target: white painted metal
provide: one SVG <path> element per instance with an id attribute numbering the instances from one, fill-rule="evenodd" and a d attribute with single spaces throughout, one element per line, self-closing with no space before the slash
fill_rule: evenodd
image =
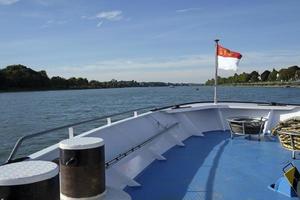
<path id="1" fill-rule="evenodd" d="M 112 171 L 114 175 L 118 176 L 119 179 L 122 179 L 120 180 L 126 184 L 124 186 L 138 187 L 142 185 L 141 184 L 137 182 L 132 178 L 125 173 L 123 173 L 127 171 L 124 171 L 124 167 L 123 169 L 118 167 L 119 168 L 115 167 L 113 167 L 109 170 Z"/>
<path id="2" fill-rule="evenodd" d="M 200 131 L 191 121 L 185 113 L 180 113 L 176 115 L 178 116 L 178 117 L 181 122 L 183 129 L 185 129 L 187 133 L 189 133 L 190 136 L 194 135 L 195 136 L 204 136 L 201 129 Z"/>
<path id="3" fill-rule="evenodd" d="M 62 194 L 60 194 L 60 199 L 63 200 L 131 200 L 131 197 L 127 193 L 122 190 L 110 187 L 107 187 L 106 192 L 103 194 L 98 195 L 93 197 L 85 198 L 74 198 L 68 197 Z"/>
<path id="4" fill-rule="evenodd" d="M 128 194 L 122 190 L 115 188 L 111 187 L 107 187 L 107 192 L 103 198 L 102 200 L 130 200 L 132 199 L 129 194 Z"/>
<path id="5" fill-rule="evenodd" d="M 76 198 L 65 196 L 64 194 L 60 193 L 60 200 L 103 200 L 106 194 L 106 190 L 104 193 L 91 197 L 86 197 Z"/>
<path id="6" fill-rule="evenodd" d="M 294 111 L 296 112 L 288 112 L 281 115 L 280 116 L 280 121 L 281 121 L 291 118 L 298 116 L 300 116 L 300 108 L 296 110 Z"/>
<path id="7" fill-rule="evenodd" d="M 273 121 L 274 113 L 273 109 L 271 109 L 268 114 L 266 118 L 269 119 L 265 122 L 265 126 L 263 130 L 263 134 L 270 134 L 271 132 L 271 125 Z"/>
<path id="8" fill-rule="evenodd" d="M 60 149 L 73 150 L 78 150 L 96 148 L 104 145 L 104 141 L 102 138 L 94 137 L 80 137 L 82 138 L 77 137 L 75 138 L 67 139 L 62 141 L 59 143 L 59 147 Z"/>
<path id="9" fill-rule="evenodd" d="M 47 161 L 25 161 L 23 162 L 18 162 L 5 165 L 4 165 L 0 167 L 0 186 L 8 186 L 21 185 L 34 183 L 50 179 L 58 175 L 59 169 L 57 165 L 55 163 Z"/>
<path id="10" fill-rule="evenodd" d="M 111 118 L 107 118 L 107 125 L 111 125 Z"/>
<path id="11" fill-rule="evenodd" d="M 226 126 L 224 120 L 224 119 L 221 108 L 216 109 L 218 110 L 218 113 L 221 125 L 222 125 L 222 130 L 225 131 L 226 130 Z"/>
<path id="12" fill-rule="evenodd" d="M 69 127 L 68 132 L 69 130 L 69 138 L 73 138 L 74 136 L 74 131 L 73 127 Z"/>
<path id="13" fill-rule="evenodd" d="M 158 153 L 155 149 L 151 148 L 149 148 L 149 150 L 153 155 L 155 159 L 160 160 L 165 160 L 167 159 L 163 156 L 161 155 L 163 154 Z"/>
<path id="14" fill-rule="evenodd" d="M 183 108 L 173 109 L 167 109 L 159 111 L 146 113 L 135 116 L 135 114 L 131 117 L 111 123 L 109 119 L 107 125 L 91 130 L 74 137 L 94 137 L 103 138 L 105 142 L 105 151 L 106 161 L 110 161 L 119 155 L 144 142 L 158 133 L 163 131 L 163 133 L 142 147 L 129 154 L 107 169 L 106 174 L 107 185 L 122 189 L 128 185 L 135 186 L 140 185 L 133 179 L 138 175 L 149 165 L 155 160 L 165 160 L 164 153 L 174 146 L 184 144 L 184 140 L 192 136 L 203 136 L 203 132 L 219 130 L 230 130 L 225 120 L 230 117 L 244 116 L 253 117 L 267 117 L 269 120 L 263 130 L 268 133 L 280 120 L 295 116 L 300 116 L 300 106 L 273 106 L 252 104 L 234 103 L 220 103 L 216 104 L 210 103 L 204 103 L 202 104 L 192 104 L 188 105 Z M 58 146 L 57 144 L 31 155 L 29 155 L 33 159 L 52 160 L 58 157 Z M 171 129 L 164 132 L 165 128 L 175 123 L 179 124 Z"/>

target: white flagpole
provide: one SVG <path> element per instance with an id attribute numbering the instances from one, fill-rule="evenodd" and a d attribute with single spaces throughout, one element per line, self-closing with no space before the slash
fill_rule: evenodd
<path id="1" fill-rule="evenodd" d="M 214 104 L 217 104 L 217 88 L 218 80 L 217 82 L 218 74 L 218 45 L 219 39 L 216 39 L 215 41 L 216 45 L 216 49 L 215 62 L 215 77 L 214 92 Z"/>

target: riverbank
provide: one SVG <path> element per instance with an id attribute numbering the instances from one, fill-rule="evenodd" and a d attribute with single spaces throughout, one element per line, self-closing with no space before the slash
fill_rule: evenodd
<path id="1" fill-rule="evenodd" d="M 300 82 L 252 82 L 250 83 L 239 83 L 223 84 L 220 85 L 224 86 L 236 86 L 255 87 L 272 87 L 287 88 L 291 87 L 296 88 L 300 88 Z"/>
<path id="2" fill-rule="evenodd" d="M 139 88 L 156 87 L 170 87 L 168 86 L 140 86 L 138 87 L 119 87 L 101 88 L 64 88 L 58 89 L 60 88 L 56 88 L 50 89 L 52 88 L 42 89 L 6 89 L 0 90 L 0 93 L 7 93 L 24 92 L 32 92 L 49 91 L 70 91 L 75 90 L 73 91 L 80 90 L 87 90 L 108 89 L 113 89 L 130 88 Z"/>
<path id="3" fill-rule="evenodd" d="M 156 88 L 163 87 L 167 88 L 182 87 L 197 87 L 206 86 L 202 84 L 183 84 L 181 85 L 174 85 L 156 86 L 141 86 L 133 87 L 135 86 L 129 87 L 119 87 L 101 88 L 65 88 L 59 89 L 59 88 L 35 89 L 6 89 L 1 90 L 0 88 L 0 93 L 8 93 L 25 92 L 32 92 L 51 91 L 67 91 L 86 90 L 95 90 L 102 89 L 100 90 L 116 89 L 120 89 L 139 88 Z"/>
<path id="4" fill-rule="evenodd" d="M 105 88 L 73 88 L 53 89 L 14 89 L 0 90 L 0 93 L 7 93 L 26 92 L 32 92 L 51 91 L 67 91 L 86 90 L 95 90 L 102 89 L 100 90 L 113 89 L 118 89 L 125 88 L 123 89 L 136 88 L 148 88 L 163 87 L 167 88 L 171 86 L 140 86 L 138 87 L 125 87 Z M 274 83 L 268 84 L 260 82 L 256 83 L 240 83 L 224 84 L 220 84 L 217 86 L 232 87 L 256 87 L 275 88 L 300 88 L 300 84 L 294 84 L 286 83 L 282 84 Z M 190 85 L 176 86 L 177 87 L 187 87 L 191 86 L 198 87 L 212 87 L 213 85 L 193 84 L 194 85 Z"/>

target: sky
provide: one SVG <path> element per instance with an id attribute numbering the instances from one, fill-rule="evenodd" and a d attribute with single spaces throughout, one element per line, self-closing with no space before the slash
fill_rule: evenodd
<path id="1" fill-rule="evenodd" d="M 85 77 L 91 80 L 107 81 L 112 79 L 123 80 L 177 82 L 190 82 L 197 83 L 204 82 L 214 76 L 214 64 L 215 48 L 214 39 L 219 38 L 222 45 L 227 48 L 240 52 L 243 56 L 237 73 L 248 72 L 255 70 L 262 72 L 267 69 L 286 67 L 293 65 L 300 65 L 300 20 L 300 0 L 253 0 L 249 1 L 233 0 L 229 1 L 221 0 L 212 1 L 208 0 L 130 0 L 0 0 L 0 69 L 12 64 L 22 64 L 37 70 L 46 70 L 49 76 L 76 77 Z M 219 74 L 225 77 L 235 72 L 219 70 Z"/>

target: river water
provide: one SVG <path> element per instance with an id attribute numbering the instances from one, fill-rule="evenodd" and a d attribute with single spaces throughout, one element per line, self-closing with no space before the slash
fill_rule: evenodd
<path id="1" fill-rule="evenodd" d="M 177 87 L 173 88 L 165 87 L 133 88 L 111 89 L 74 90 L 60 91 L 23 92 L 11 93 L 0 93 L 0 163 L 4 161 L 7 157 L 17 139 L 21 136 L 32 133 L 100 116 L 149 106 L 154 106 L 159 107 L 167 105 L 196 101 L 204 101 L 213 99 L 213 87 L 204 86 L 202 87 Z M 291 103 L 300 103 L 300 88 L 294 88 L 239 87 L 219 87 L 218 93 L 219 99 L 224 100 L 258 101 Z M 50 144 L 54 144 L 63 138 L 66 138 L 68 133 L 67 128 L 66 130 L 58 131 L 52 133 L 46 137 L 45 136 L 30 140 L 22 145 L 19 156 L 23 156 L 40 149 Z M 75 129 L 75 134 L 80 134 L 83 130 L 87 130 L 104 124 L 104 121 L 99 121 Z"/>

